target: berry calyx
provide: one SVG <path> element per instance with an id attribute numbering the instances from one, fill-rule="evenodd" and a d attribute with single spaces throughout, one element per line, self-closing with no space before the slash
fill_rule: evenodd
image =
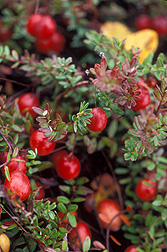
<path id="1" fill-rule="evenodd" d="M 137 252 L 136 246 L 134 245 L 132 245 L 127 248 L 126 249 L 124 252 Z"/>
<path id="2" fill-rule="evenodd" d="M 90 118 L 90 124 L 88 124 L 88 128 L 92 131 L 94 132 L 98 132 L 102 131 L 106 127 L 107 121 L 107 116 L 104 110 L 98 107 L 94 107 L 96 108 L 93 108 L 91 112 L 93 115 L 94 116 Z"/>
<path id="3" fill-rule="evenodd" d="M 26 28 L 28 33 L 32 36 L 36 36 L 36 29 L 38 22 L 39 24 L 42 18 L 42 15 L 38 13 L 36 14 L 34 14 L 30 16 L 27 22 Z"/>
<path id="4" fill-rule="evenodd" d="M 18 98 L 17 102 L 20 112 L 24 117 L 28 111 L 29 112 L 33 118 L 37 115 L 36 114 L 33 110 L 32 108 L 33 106 L 38 107 L 39 107 L 39 101 L 36 95 L 32 93 L 26 93 L 22 95 Z"/>
<path id="5" fill-rule="evenodd" d="M 29 179 L 23 172 L 16 170 L 12 172 L 11 171 L 10 177 L 10 181 L 7 180 L 7 178 L 5 179 L 4 186 L 7 189 L 13 191 L 13 194 L 9 197 L 13 198 L 17 195 L 19 196 L 21 201 L 23 201 L 28 198 L 31 192 L 31 187 Z"/>
<path id="6" fill-rule="evenodd" d="M 133 106 L 133 108 L 135 111 L 139 111 L 144 109 L 150 104 L 151 100 L 151 98 L 148 88 L 145 86 L 146 84 L 143 79 L 140 79 L 140 81 L 138 81 L 137 86 L 138 84 L 138 88 L 137 90 L 141 92 L 139 96 L 137 97 L 141 98 L 139 100 L 135 100 L 136 104 L 137 105 Z"/>
<path id="7" fill-rule="evenodd" d="M 87 224 L 83 221 L 78 221 L 76 228 L 73 228 L 69 234 L 69 242 L 72 243 L 76 243 L 74 244 L 80 248 L 82 247 L 80 243 L 81 240 L 82 246 L 83 244 L 85 239 L 88 235 L 89 236 L 91 240 L 91 236 L 92 238 L 91 232 Z M 80 240 L 79 242 L 79 240 L 78 236 L 79 234 Z M 77 228 L 77 232 L 76 230 Z M 78 234 L 77 233 L 78 231 Z"/>
<path id="8" fill-rule="evenodd" d="M 149 178 L 145 178 L 141 180 L 137 183 L 136 188 L 136 193 L 139 199 L 145 202 L 147 202 L 153 200 L 157 194 L 157 185 L 155 181 L 153 181 Z"/>
<path id="9" fill-rule="evenodd" d="M 61 156 L 56 163 L 55 168 L 57 172 L 58 176 L 64 179 L 69 180 L 76 178 L 79 174 L 81 169 L 80 161 L 78 159 L 75 155 L 69 155 L 69 153 L 63 153 L 65 154 L 61 154 Z"/>
<path id="10" fill-rule="evenodd" d="M 96 208 L 99 219 L 100 222 L 103 228 L 107 229 L 109 224 L 112 219 L 113 219 L 114 220 L 111 222 L 110 229 L 112 231 L 118 231 L 120 228 L 122 224 L 122 220 L 121 220 L 120 216 L 119 216 L 114 219 L 112 218 L 114 218 L 115 215 L 119 214 L 121 210 L 118 204 L 114 201 L 109 199 L 104 199 L 106 200 L 102 200 L 97 206 L 97 208 Z"/>
<path id="11" fill-rule="evenodd" d="M 37 25 L 35 30 L 36 34 L 36 37 L 40 39 L 47 39 L 51 38 L 51 37 L 54 33 L 56 29 L 56 24 L 53 18 L 47 15 L 46 16 L 42 16 L 42 17 L 40 21 Z"/>
<path id="12" fill-rule="evenodd" d="M 10 240 L 6 234 L 2 233 L 1 235 L 0 233 L 0 248 L 2 252 L 9 252 L 10 248 Z"/>
<path id="13" fill-rule="evenodd" d="M 31 135 L 30 140 L 30 146 L 33 151 L 35 151 L 36 148 L 37 150 L 37 154 L 43 156 L 50 154 L 54 149 L 55 147 L 55 142 L 51 140 L 52 141 L 48 141 L 48 138 L 43 134 L 45 133 L 38 131 L 40 130 L 37 130 Z"/>

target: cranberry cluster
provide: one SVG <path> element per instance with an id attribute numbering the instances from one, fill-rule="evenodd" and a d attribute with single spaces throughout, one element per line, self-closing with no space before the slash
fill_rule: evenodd
<path id="1" fill-rule="evenodd" d="M 160 15 L 158 15 L 154 17 L 150 17 L 150 16 L 146 14 L 141 14 L 143 15 L 138 16 L 135 21 L 135 26 L 137 30 L 148 29 L 152 29 L 156 31 L 160 36 L 164 36 L 167 35 L 167 17 Z"/>
<path id="2" fill-rule="evenodd" d="M 7 189 L 12 191 L 13 193 L 9 196 L 12 198 L 18 195 L 22 201 L 28 198 L 31 192 L 31 188 L 30 181 L 27 175 L 26 176 L 27 169 L 26 162 L 24 158 L 19 155 L 15 157 L 12 157 L 11 161 L 7 164 L 9 171 L 10 177 L 10 181 L 6 178 L 4 183 L 4 187 Z M 3 163 L 7 162 L 7 156 L 8 152 L 2 152 L 0 156 L 0 162 Z M 4 175 L 5 173 L 6 166 L 4 166 L 2 171 Z"/>
<path id="3" fill-rule="evenodd" d="M 63 51 L 65 42 L 65 38 L 64 37 L 61 33 L 56 30 L 57 26 L 56 23 L 52 17 L 47 15 L 43 15 L 38 13 L 30 16 L 27 22 L 27 23 L 26 27 L 27 31 L 31 36 L 36 37 L 35 44 L 36 49 L 41 53 L 47 53 L 50 51 L 54 51 L 55 53 L 59 53 Z"/>

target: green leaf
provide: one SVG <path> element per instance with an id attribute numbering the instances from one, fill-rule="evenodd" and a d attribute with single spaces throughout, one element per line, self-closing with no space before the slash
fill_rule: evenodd
<path id="1" fill-rule="evenodd" d="M 53 211 L 49 211 L 49 217 L 53 220 L 54 220 L 56 215 L 55 214 Z"/>
<path id="2" fill-rule="evenodd" d="M 68 204 L 70 203 L 70 201 L 67 197 L 63 196 L 59 196 L 58 195 L 57 200 L 59 203 Z"/>
<path id="3" fill-rule="evenodd" d="M 14 130 L 20 132 L 22 132 L 22 128 L 19 126 L 15 124 L 12 126 L 13 131 Z"/>
<path id="4" fill-rule="evenodd" d="M 67 208 L 66 207 L 63 203 L 59 203 L 57 206 L 57 208 L 60 212 L 65 213 L 67 212 Z"/>
<path id="5" fill-rule="evenodd" d="M 154 94 L 158 101 L 161 101 L 162 100 L 162 96 L 160 90 L 158 88 L 154 88 Z"/>
<path id="6" fill-rule="evenodd" d="M 126 168 L 119 167 L 115 169 L 115 172 L 117 175 L 126 174 L 130 171 Z"/>
<path id="7" fill-rule="evenodd" d="M 9 55 L 10 55 L 10 50 L 8 46 L 6 44 L 4 47 L 4 52 L 6 56 Z"/>
<path id="8" fill-rule="evenodd" d="M 55 202 L 53 203 L 50 205 L 49 205 L 48 209 L 51 210 L 52 210 L 56 208 L 56 203 Z"/>
<path id="9" fill-rule="evenodd" d="M 89 250 L 91 246 L 91 240 L 89 236 L 87 236 L 84 241 L 83 246 L 83 252 L 85 252 L 89 251 Z"/>
<path id="10" fill-rule="evenodd" d="M 2 55 L 3 51 L 3 47 L 4 46 L 0 45 L 0 55 Z"/>
<path id="11" fill-rule="evenodd" d="M 38 217 L 36 215 L 34 219 L 33 217 L 33 222 L 36 227 L 38 226 Z"/>
<path id="12" fill-rule="evenodd" d="M 63 227 L 59 227 L 60 232 L 64 233 L 68 233 L 68 230 Z"/>
<path id="13" fill-rule="evenodd" d="M 36 169 L 37 167 L 38 172 L 48 169 L 50 169 L 53 165 L 53 163 L 49 161 L 42 161 L 41 163 L 41 160 L 39 164 L 36 164 Z"/>
<path id="14" fill-rule="evenodd" d="M 159 248 L 151 250 L 151 252 L 159 252 L 163 251 Z"/>
<path id="15" fill-rule="evenodd" d="M 144 67 L 142 71 L 143 74 L 148 74 L 150 71 L 148 67 Z"/>
<path id="16" fill-rule="evenodd" d="M 67 240 L 63 240 L 62 245 L 61 251 L 62 250 L 63 251 L 67 251 L 68 245 L 68 244 Z"/>
<path id="17" fill-rule="evenodd" d="M 146 59 L 145 57 L 145 61 L 144 59 L 143 64 L 144 66 L 148 64 L 148 63 L 151 64 L 153 60 L 154 54 L 150 53 L 149 54 L 147 57 Z"/>
<path id="18" fill-rule="evenodd" d="M 35 159 L 36 157 L 36 153 L 32 150 L 28 150 L 28 153 L 30 153 L 25 156 L 29 159 Z"/>
<path id="19" fill-rule="evenodd" d="M 17 134 L 15 134 L 13 138 L 13 140 L 16 146 L 16 144 L 17 144 L 19 139 L 19 135 Z"/>
<path id="20" fill-rule="evenodd" d="M 18 53 L 14 50 L 13 49 L 11 53 L 14 60 L 18 60 L 19 58 Z"/>
<path id="21" fill-rule="evenodd" d="M 69 223 L 72 227 L 76 227 L 77 226 L 77 222 L 75 217 L 72 213 L 68 213 L 67 215 Z"/>
<path id="22" fill-rule="evenodd" d="M 71 201 L 75 203 L 86 201 L 85 200 L 85 198 L 79 197 L 75 198 Z"/>
<path id="23" fill-rule="evenodd" d="M 68 194 L 70 194 L 71 190 L 71 187 L 69 186 L 63 185 L 61 185 L 59 186 L 60 190 L 61 190 L 67 193 Z"/>
<path id="24" fill-rule="evenodd" d="M 68 206 L 68 210 L 69 212 L 73 212 L 77 211 L 78 207 L 78 205 L 74 204 L 72 204 Z"/>
<path id="25" fill-rule="evenodd" d="M 155 166 L 156 166 L 154 162 L 151 161 L 149 162 L 148 163 L 147 169 L 151 171 L 154 170 Z"/>
<path id="26" fill-rule="evenodd" d="M 77 185 L 81 186 L 82 185 L 89 182 L 89 179 L 86 177 L 81 177 L 76 180 Z"/>
<path id="27" fill-rule="evenodd" d="M 5 176 L 10 183 L 11 178 L 10 180 L 10 175 L 9 171 L 8 166 L 6 166 L 4 167 L 5 175 Z"/>

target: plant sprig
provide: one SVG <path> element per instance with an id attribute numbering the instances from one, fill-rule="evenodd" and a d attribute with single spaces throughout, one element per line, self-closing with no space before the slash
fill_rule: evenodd
<path id="1" fill-rule="evenodd" d="M 90 124 L 90 118 L 94 115 L 92 114 L 91 113 L 92 109 L 87 107 L 90 105 L 84 101 L 85 102 L 81 102 L 79 112 L 75 115 L 70 115 L 70 119 L 73 123 L 74 127 L 74 130 L 75 134 L 77 132 L 82 135 L 86 132 L 87 132 L 87 124 Z"/>
<path id="2" fill-rule="evenodd" d="M 51 120 L 51 116 L 50 116 L 52 111 L 49 111 L 49 104 L 47 104 L 45 109 L 43 111 L 41 108 L 33 107 L 33 109 L 39 116 L 35 119 L 38 121 L 39 125 L 40 126 L 39 131 L 42 131 L 48 139 L 49 141 L 54 140 L 52 141 L 57 141 L 65 137 L 67 134 L 68 125 L 64 122 L 63 122 L 61 117 L 57 112 L 56 117 L 52 122 Z"/>

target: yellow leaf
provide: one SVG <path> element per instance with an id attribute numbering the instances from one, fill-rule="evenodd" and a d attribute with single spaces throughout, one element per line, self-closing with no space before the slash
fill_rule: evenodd
<path id="1" fill-rule="evenodd" d="M 144 60 L 149 54 L 149 53 L 153 53 L 154 54 L 157 49 L 158 45 L 158 33 L 155 31 L 151 29 L 146 29 L 136 32 L 131 32 L 128 28 L 128 27 L 118 22 L 112 22 L 108 21 L 102 25 L 101 28 L 101 32 L 105 35 L 112 41 L 113 41 L 113 37 L 117 38 L 120 42 L 121 41 L 125 39 L 125 49 L 129 51 L 132 47 L 139 48 L 141 51 L 140 55 L 139 60 L 142 63 Z"/>
<path id="2" fill-rule="evenodd" d="M 131 34 L 131 31 L 123 24 L 119 22 L 112 22 L 108 21 L 104 23 L 101 27 L 101 32 L 105 35 L 112 41 L 113 41 L 113 37 L 117 38 L 120 41 L 125 40 L 123 39 L 127 38 L 127 35 Z"/>
<path id="3" fill-rule="evenodd" d="M 155 31 L 151 29 L 145 29 L 128 35 L 126 40 L 125 43 L 125 49 L 129 50 L 133 47 L 132 46 L 140 48 L 142 51 L 140 54 L 139 62 L 140 60 L 141 64 L 144 60 L 149 54 L 149 53 L 153 53 L 154 54 L 157 49 L 158 45 L 158 33 Z"/>

